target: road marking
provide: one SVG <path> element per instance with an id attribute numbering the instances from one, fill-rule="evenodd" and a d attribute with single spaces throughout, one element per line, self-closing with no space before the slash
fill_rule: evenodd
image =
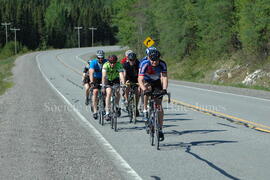
<path id="1" fill-rule="evenodd" d="M 92 134 L 97 138 L 104 147 L 105 150 L 111 155 L 115 162 L 114 163 L 119 165 L 120 169 L 121 167 L 121 172 L 126 173 L 128 178 L 132 178 L 136 180 L 142 180 L 142 178 L 137 174 L 135 170 L 133 170 L 130 166 L 122 157 L 113 147 L 103 136 L 84 116 L 73 106 L 72 105 L 66 97 L 59 91 L 55 87 L 49 80 L 46 76 L 44 72 L 42 70 L 40 66 L 39 60 L 39 56 L 43 53 L 41 53 L 36 56 L 36 61 L 39 69 L 41 73 L 44 78 L 48 83 L 64 100 L 73 110 L 84 124 L 84 125 L 90 129 Z"/>
<path id="2" fill-rule="evenodd" d="M 223 113 L 210 110 L 193 105 L 180 101 L 173 99 L 171 99 L 171 103 L 172 102 L 176 104 L 184 106 L 192 109 L 198 111 L 202 112 L 206 114 L 221 118 L 234 122 L 239 123 L 242 125 L 246 125 L 245 126 L 256 130 L 265 132 L 270 133 L 270 127 L 265 125 L 253 122 L 239 118 L 234 116 L 228 115 Z M 167 101 L 169 99 L 164 99 L 164 101 Z"/>
<path id="3" fill-rule="evenodd" d="M 173 83 L 169 83 L 174 86 L 185 87 L 187 88 L 201 90 L 206 91 L 213 92 L 221 94 L 233 95 L 236 96 L 250 98 L 260 100 L 266 101 L 270 102 L 270 100 L 268 99 L 259 98 L 250 96 L 241 95 L 230 93 L 222 92 L 211 90 L 205 89 L 194 87 L 182 85 L 177 84 Z"/>
<path id="4" fill-rule="evenodd" d="M 174 99 L 170 99 L 174 102 L 183 106 L 188 107 L 192 109 L 195 109 L 206 114 L 215 116 L 221 118 L 229 120 L 233 122 L 239 122 L 243 125 L 252 129 L 265 132 L 270 133 L 270 127 L 268 126 L 253 122 L 249 121 L 236 117 L 219 112 L 212 111 L 207 109 L 203 108 L 193 105 L 183 102 Z M 204 89 L 186 86 L 183 86 L 184 87 L 195 89 L 197 89 L 207 91 L 224 94 L 227 94 L 232 95 L 245 97 L 257 99 L 261 100 L 270 101 L 270 100 L 264 99 L 248 96 L 241 95 L 237 95 L 230 93 L 226 93 L 215 91 Z M 56 56 L 63 65 L 75 72 L 79 74 L 81 74 L 74 68 L 68 65 L 61 60 L 59 56 L 61 55 L 58 55 Z M 173 85 L 181 87 L 182 85 L 173 84 Z"/>

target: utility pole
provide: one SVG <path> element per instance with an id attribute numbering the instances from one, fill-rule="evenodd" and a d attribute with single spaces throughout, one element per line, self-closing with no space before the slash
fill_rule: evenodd
<path id="1" fill-rule="evenodd" d="M 18 29 L 14 28 L 9 29 L 13 31 L 14 31 L 15 35 L 14 39 L 15 43 L 15 54 L 17 54 L 17 50 L 16 39 L 16 32 L 21 30 L 17 28 Z"/>
<path id="2" fill-rule="evenodd" d="M 94 30 L 97 30 L 97 28 L 92 27 L 88 29 L 91 30 L 92 30 L 92 46 L 93 48 L 94 40 Z"/>
<path id="3" fill-rule="evenodd" d="M 6 45 L 8 41 L 8 37 L 7 26 L 10 25 L 12 24 L 10 23 L 8 23 L 4 22 L 6 23 L 1 23 L 2 26 L 5 26 L 6 36 Z"/>
<path id="4" fill-rule="evenodd" d="M 82 27 L 75 27 L 75 28 L 78 32 L 78 48 L 80 48 L 80 29 L 84 28 Z"/>

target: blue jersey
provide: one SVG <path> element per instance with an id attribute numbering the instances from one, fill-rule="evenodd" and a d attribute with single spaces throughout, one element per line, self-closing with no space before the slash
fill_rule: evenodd
<path id="1" fill-rule="evenodd" d="M 107 59 L 103 59 L 102 63 L 100 65 L 99 60 L 95 59 L 93 60 L 92 60 L 90 65 L 90 69 L 94 69 L 94 78 L 101 79 L 102 77 L 102 68 L 103 64 L 107 62 Z"/>
<path id="2" fill-rule="evenodd" d="M 149 81 L 155 81 L 160 79 L 161 75 L 161 73 L 166 73 L 167 71 L 167 67 L 165 62 L 161 60 L 157 66 L 152 66 L 150 60 L 143 60 L 145 61 L 141 61 L 140 65 L 139 76 L 144 76 L 144 80 Z"/>

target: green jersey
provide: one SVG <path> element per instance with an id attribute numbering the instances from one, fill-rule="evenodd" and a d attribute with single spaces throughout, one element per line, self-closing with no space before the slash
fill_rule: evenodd
<path id="1" fill-rule="evenodd" d="M 103 71 L 107 72 L 107 79 L 110 81 L 112 81 L 118 78 L 119 78 L 119 72 L 124 72 L 124 70 L 122 64 L 119 62 L 118 62 L 113 66 L 115 67 L 111 67 L 110 63 L 108 62 L 106 62 L 103 66 L 102 72 Z"/>

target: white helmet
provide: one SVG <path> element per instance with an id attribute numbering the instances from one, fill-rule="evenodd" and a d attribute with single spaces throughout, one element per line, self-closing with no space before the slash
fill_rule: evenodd
<path id="1" fill-rule="evenodd" d="M 131 50 L 127 50 L 125 53 L 126 58 L 130 53 L 134 52 Z"/>
<path id="2" fill-rule="evenodd" d="M 96 54 L 97 57 L 100 58 L 104 58 L 105 54 L 103 50 L 98 50 Z"/>

